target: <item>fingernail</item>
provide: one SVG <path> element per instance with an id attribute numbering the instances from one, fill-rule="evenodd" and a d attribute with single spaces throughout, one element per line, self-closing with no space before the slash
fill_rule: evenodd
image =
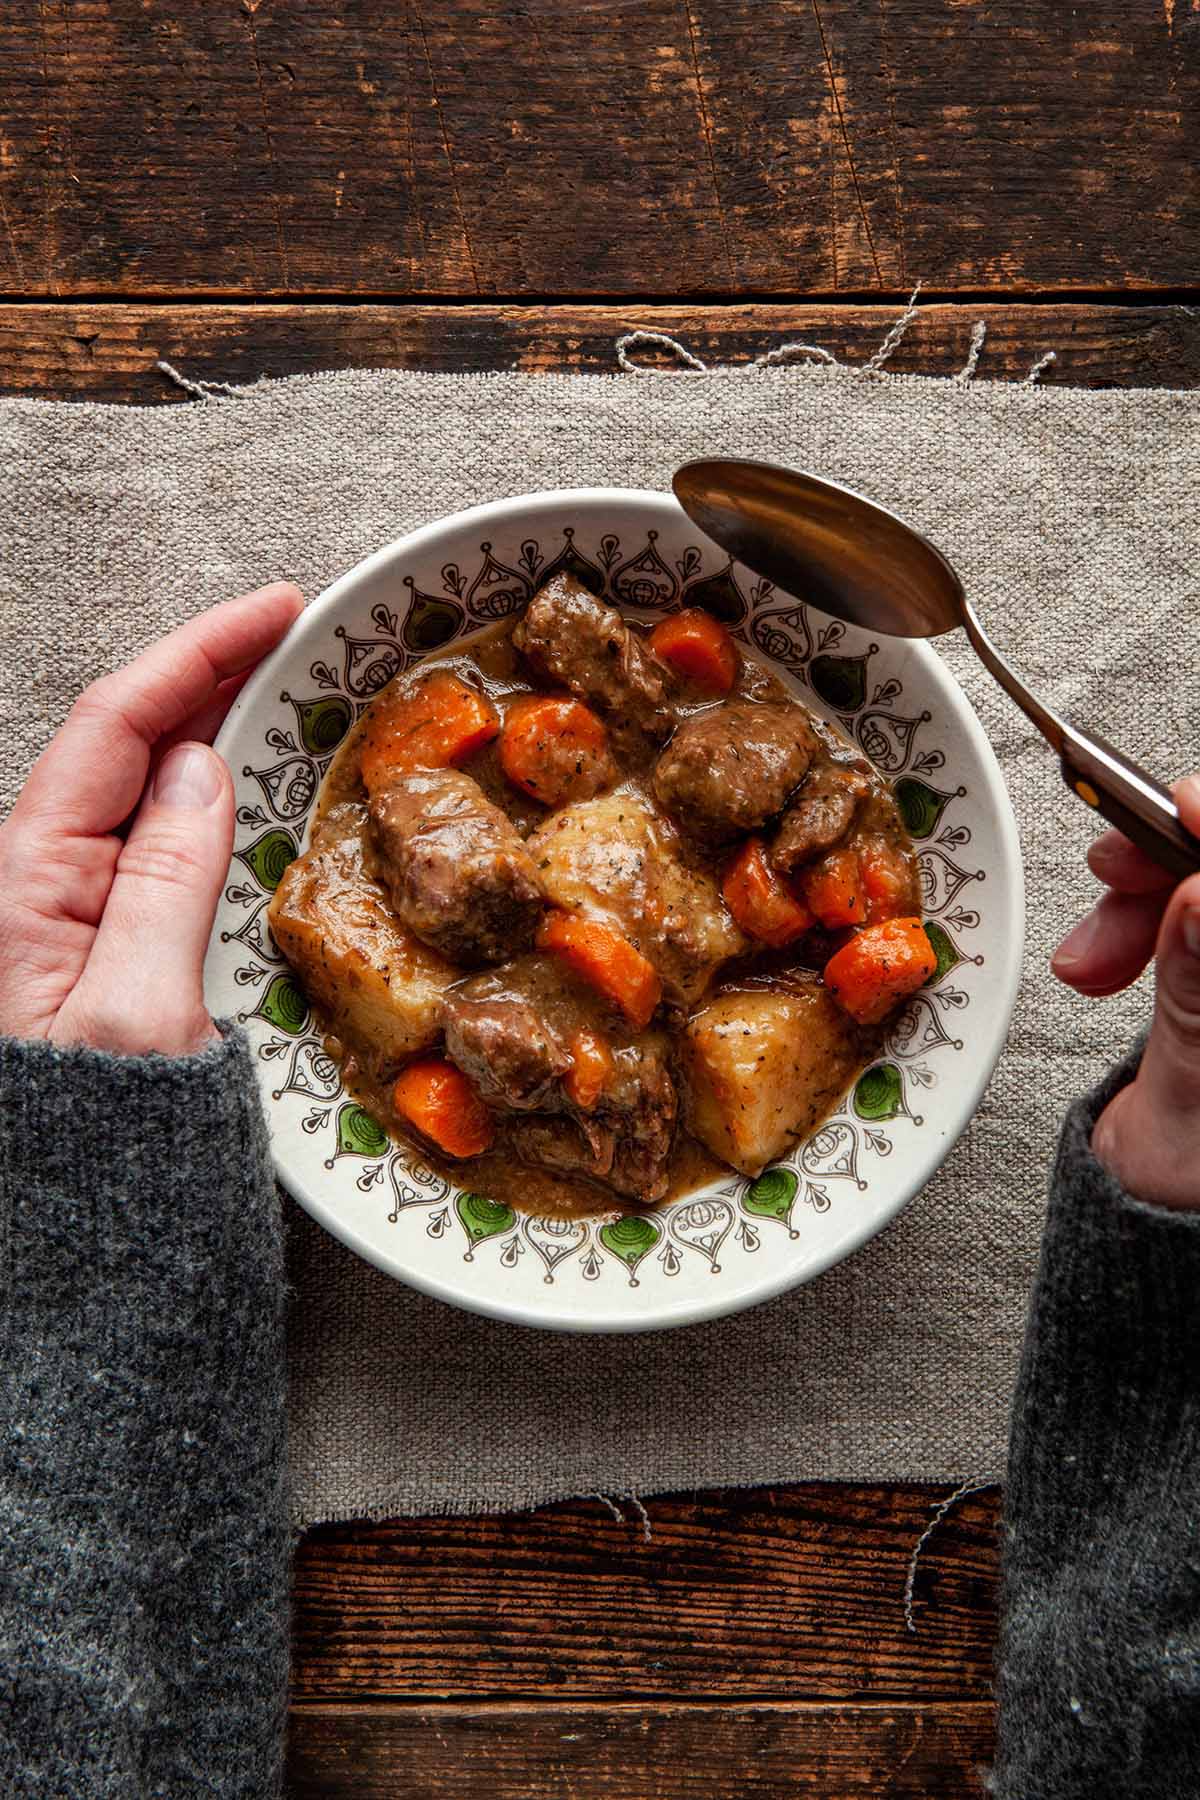
<path id="1" fill-rule="evenodd" d="M 1180 927 L 1185 947 L 1192 956 L 1200 957 L 1200 908 L 1189 906 L 1184 909 L 1181 918 Z"/>
<path id="2" fill-rule="evenodd" d="M 1185 800 L 1191 809 L 1200 808 L 1200 775 L 1193 774 L 1181 779 L 1176 786 L 1175 798 L 1177 802 L 1181 799 Z"/>
<path id="3" fill-rule="evenodd" d="M 1094 910 L 1086 916 L 1068 935 L 1060 944 L 1051 957 L 1051 966 L 1056 969 L 1069 969 L 1085 958 L 1093 945 L 1100 922 L 1097 914 Z"/>
<path id="4" fill-rule="evenodd" d="M 195 810 L 206 808 L 218 799 L 223 787 L 220 761 L 213 752 L 203 746 L 184 744 L 175 747 L 165 756 L 156 773 L 153 790 L 154 801 L 167 806 Z"/>

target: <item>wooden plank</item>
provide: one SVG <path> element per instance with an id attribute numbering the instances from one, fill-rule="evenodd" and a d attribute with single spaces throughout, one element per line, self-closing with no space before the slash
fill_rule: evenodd
<path id="1" fill-rule="evenodd" d="M 675 334 L 709 363 L 747 360 L 792 339 L 816 344 L 847 361 L 866 361 L 898 315 L 896 307 L 819 305 L 649 306 L 325 305 L 129 305 L 82 304 L 0 305 L 0 389 L 9 394 L 163 404 L 186 400 L 154 367 L 162 357 L 193 379 L 248 383 L 265 374 L 277 376 L 340 367 L 415 367 L 453 372 L 494 369 L 615 371 L 615 340 L 636 326 Z M 965 363 L 973 321 L 982 317 L 989 328 L 978 377 L 1020 380 L 1040 352 L 1054 347 L 1058 360 L 1041 379 L 1106 386 L 1193 386 L 1200 382 L 1200 310 L 1174 306 L 933 305 L 923 307 L 887 366 L 897 372 L 954 373 Z M 654 363 L 654 350 L 636 353 Z"/>
<path id="2" fill-rule="evenodd" d="M 321 7 L 269 0 L 181 8 L 170 0 L 8 0 L 0 13 L 0 292 L 43 295 L 286 294 L 516 296 L 810 294 L 905 290 L 917 276 L 941 289 L 1175 288 L 1194 283 L 1200 195 L 1187 175 L 1200 121 L 1200 15 L 1189 0 L 1092 0 L 1086 8 L 992 0 L 986 6 L 933 0 L 584 0 L 339 0 Z"/>
<path id="3" fill-rule="evenodd" d="M 816 1698 L 828 1700 L 900 1697 L 985 1698 L 990 1690 L 995 1625 L 996 1499 L 992 1493 L 965 1499 L 939 1528 L 919 1566 L 915 1636 L 906 1629 L 902 1602 L 909 1558 L 939 1491 L 913 1487 L 867 1489 L 815 1484 L 784 1489 L 732 1491 L 649 1501 L 652 1538 L 617 1524 L 596 1501 L 580 1501 L 518 1516 L 342 1524 L 311 1530 L 299 1545 L 295 1573 L 293 1692 L 300 1700 L 435 1696 Z"/>
<path id="4" fill-rule="evenodd" d="M 991 1709 L 980 1704 L 887 1707 L 703 1706 L 648 1709 L 638 1705 L 592 1707 L 299 1707 L 290 1719 L 289 1794 L 292 1800 L 407 1800 L 692 1800 L 878 1800 L 963 1800 L 982 1793 L 981 1774 L 992 1752 Z"/>

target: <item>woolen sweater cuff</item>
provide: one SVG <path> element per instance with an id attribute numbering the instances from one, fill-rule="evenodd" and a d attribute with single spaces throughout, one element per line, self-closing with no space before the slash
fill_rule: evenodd
<path id="1" fill-rule="evenodd" d="M 117 1800 L 136 1794 L 266 1800 L 280 1788 L 288 1647 L 288 1551 L 281 1227 L 251 1055 L 238 1033 L 191 1058 L 129 1057 L 0 1040 L 0 1561 L 0 1794 L 80 1794 Z"/>
<path id="2" fill-rule="evenodd" d="M 200 1280 L 212 1281 L 214 1269 L 231 1257 L 268 1255 L 274 1267 L 277 1253 L 276 1205 L 268 1143 L 248 1045 L 240 1032 L 228 1032 L 210 1047 L 189 1057 L 118 1056 L 90 1049 L 0 1038 L 0 1306 L 11 1282 L 50 1281 L 61 1296 L 113 1279 L 140 1304 L 159 1307 Z"/>
<path id="3" fill-rule="evenodd" d="M 1092 1127 L 1113 1094 L 1137 1072 L 1136 1053 L 1071 1110 L 1063 1127 L 1014 1406 L 1007 1494 L 998 1754 L 991 1791 L 1005 1800 L 1191 1800 L 1200 1792 L 1200 1566 L 1195 1553 L 1196 1518 L 1200 1515 L 1200 1214 L 1147 1205 L 1129 1195 L 1091 1153 Z"/>

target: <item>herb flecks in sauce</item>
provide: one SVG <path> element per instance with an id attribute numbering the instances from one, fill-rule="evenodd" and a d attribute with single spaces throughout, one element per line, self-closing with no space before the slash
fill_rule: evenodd
<path id="1" fill-rule="evenodd" d="M 732 687 L 720 700 L 652 653 L 645 632 L 563 577 L 531 602 L 529 615 L 427 659 L 383 689 L 339 749 L 317 801 L 310 848 L 286 873 L 271 907 L 272 929 L 323 1019 L 350 1093 L 400 1144 L 459 1184 L 535 1216 L 609 1213 L 684 1195 L 734 1167 L 754 1176 L 822 1122 L 877 1051 L 879 1028 L 859 1026 L 820 979 L 823 967 L 869 919 L 920 914 L 915 854 L 889 785 L 834 728 L 810 714 L 768 670 L 729 641 Z M 396 1106 L 396 1076 L 441 1058 L 466 1075 L 495 1122 L 493 1147 L 465 1162 L 437 1154 L 438 1106 L 453 1083 L 402 1084 L 410 1117 Z M 456 773 L 432 777 L 403 768 L 407 695 L 423 694 L 414 741 L 429 742 L 429 680 L 459 698 L 445 738 Z M 752 835 L 751 882 L 724 878 Z M 362 753 L 372 743 L 371 793 L 363 786 Z M 648 1024 L 632 1013 L 662 995 Z M 544 931 L 546 918 L 573 920 L 570 930 Z M 577 796 L 551 808 L 537 791 Z M 780 882 L 790 898 L 778 931 Z"/>

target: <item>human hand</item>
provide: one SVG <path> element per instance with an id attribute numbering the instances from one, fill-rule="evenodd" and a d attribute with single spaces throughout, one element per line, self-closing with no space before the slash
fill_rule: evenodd
<path id="1" fill-rule="evenodd" d="M 1134 982 L 1153 956 L 1156 963 L 1156 1001 L 1153 1023 L 1137 1078 L 1114 1097 L 1093 1127 L 1092 1149 L 1128 1192 L 1145 1201 L 1180 1208 L 1200 1209 L 1200 874 L 1178 883 L 1116 831 L 1108 831 L 1094 842 L 1088 854 L 1089 867 L 1108 890 L 1090 914 L 1069 934 L 1052 957 L 1051 967 L 1058 978 L 1086 996 L 1109 996 Z M 1192 775 L 1176 784 L 1174 793 L 1183 824 L 1200 836 L 1200 776 Z"/>
<path id="2" fill-rule="evenodd" d="M 39 759 L 0 834 L 0 1033 L 131 1054 L 183 1055 L 201 1049 L 215 1034 L 202 995 L 202 964 L 232 848 L 234 800 L 230 773 L 208 746 L 244 680 L 285 634 L 303 607 L 302 595 L 291 583 L 277 583 L 208 611 L 158 642 L 125 668 L 96 681 L 77 700 L 62 728 Z"/>

